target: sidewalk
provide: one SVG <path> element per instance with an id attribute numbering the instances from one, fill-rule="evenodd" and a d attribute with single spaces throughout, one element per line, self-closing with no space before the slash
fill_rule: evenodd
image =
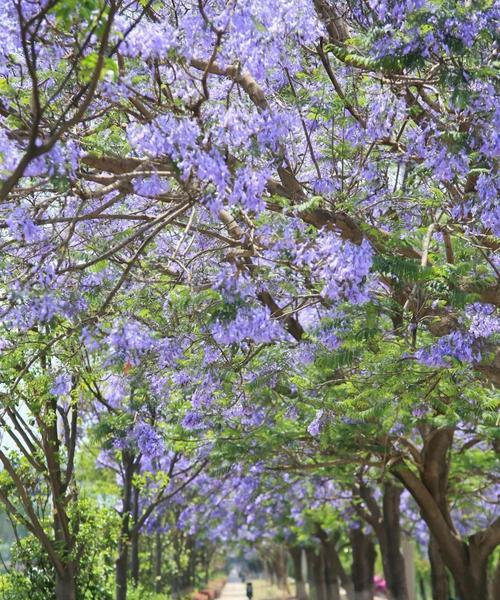
<path id="1" fill-rule="evenodd" d="M 249 578 L 253 585 L 253 589 L 254 593 L 253 600 L 283 600 L 293 596 L 293 589 L 291 589 L 289 594 L 272 585 L 270 581 L 263 579 Z M 246 595 L 246 583 L 241 583 L 234 575 L 230 574 L 226 585 L 219 600 L 247 600 Z"/>
<path id="2" fill-rule="evenodd" d="M 244 583 L 239 582 L 233 582 L 229 581 L 225 586 L 223 590 L 221 595 L 220 600 L 246 600 L 246 587 Z"/>

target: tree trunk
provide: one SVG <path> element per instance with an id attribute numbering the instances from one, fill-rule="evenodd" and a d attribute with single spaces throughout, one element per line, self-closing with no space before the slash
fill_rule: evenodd
<path id="1" fill-rule="evenodd" d="M 327 541 L 322 541 L 322 550 L 324 559 L 325 579 L 327 600 L 340 600 L 339 575 L 336 568 L 336 562 L 333 555 L 336 554 L 335 542 L 332 539 Z"/>
<path id="2" fill-rule="evenodd" d="M 134 487 L 132 494 L 133 499 L 132 506 L 132 519 L 133 527 L 131 535 L 131 575 L 134 586 L 137 587 L 139 582 L 139 568 L 140 570 L 139 553 L 140 533 L 135 527 L 139 517 L 139 491 L 137 487 Z"/>
<path id="3" fill-rule="evenodd" d="M 130 540 L 130 522 L 132 503 L 132 480 L 135 467 L 134 458 L 129 452 L 123 450 L 122 455 L 123 481 L 122 495 L 122 517 L 119 542 L 118 543 L 118 557 L 115 563 L 115 572 L 116 600 L 126 600 L 127 593 L 128 560 Z"/>
<path id="4" fill-rule="evenodd" d="M 292 559 L 293 565 L 294 576 L 296 588 L 296 596 L 297 600 L 307 600 L 307 594 L 306 589 L 305 582 L 302 570 L 302 548 L 294 546 L 292 546 L 288 549 Z"/>
<path id="5" fill-rule="evenodd" d="M 324 551 L 325 568 L 330 570 L 332 574 L 338 582 L 337 585 L 340 583 L 345 590 L 348 600 L 354 600 L 354 591 L 352 579 L 345 570 L 339 556 L 336 545 L 338 538 L 330 539 L 325 530 L 324 531 L 319 525 L 317 528 L 317 535 L 321 541 Z M 335 590 L 331 593 L 335 594 Z"/>
<path id="6" fill-rule="evenodd" d="M 487 570 L 489 557 L 500 540 L 500 518 L 487 528 L 469 537 L 468 542 L 460 539 L 451 519 L 448 503 L 448 476 L 450 464 L 449 454 L 453 439 L 453 428 L 432 430 L 423 432 L 424 446 L 421 455 L 422 467 L 420 476 L 416 474 L 402 461 L 394 464 L 393 473 L 408 489 L 418 504 L 422 515 L 439 548 L 442 560 L 452 575 L 458 591 L 462 600 L 488 600 Z"/>
<path id="7" fill-rule="evenodd" d="M 401 552 L 400 507 L 401 487 L 395 485 L 389 481 L 385 481 L 383 489 L 382 507 L 381 508 L 370 487 L 361 482 L 357 492 L 363 501 L 365 509 L 354 505 L 358 513 L 373 529 L 379 543 L 384 574 L 388 590 L 388 596 L 390 600 L 408 600 L 408 592 L 406 582 L 404 557 Z"/>
<path id="8" fill-rule="evenodd" d="M 196 582 L 196 551 L 194 543 L 194 539 L 190 536 L 188 545 L 189 549 L 189 554 L 188 577 L 188 585 L 190 589 L 194 589 Z"/>
<path id="9" fill-rule="evenodd" d="M 276 575 L 273 563 L 270 560 L 266 561 L 267 569 L 269 576 L 269 578 L 271 585 L 275 585 L 277 583 L 276 579 Z"/>
<path id="10" fill-rule="evenodd" d="M 64 572 L 62 575 L 56 572 L 56 579 L 55 594 L 56 600 L 77 600 L 76 577 L 76 571 L 74 563 L 67 563 L 64 567 Z"/>
<path id="11" fill-rule="evenodd" d="M 352 564 L 352 576 L 354 588 L 354 596 L 355 600 L 373 600 L 374 596 L 374 587 L 373 583 L 374 575 L 375 550 L 372 538 L 370 534 L 364 534 L 361 529 L 351 530 L 350 535 L 353 559 Z"/>
<path id="12" fill-rule="evenodd" d="M 344 568 L 340 559 L 340 557 L 335 547 L 335 552 L 331 552 L 330 556 L 333 566 L 343 588 L 344 588 L 348 600 L 354 600 L 354 588 L 352 578 L 348 574 Z"/>
<path id="13" fill-rule="evenodd" d="M 155 584 L 155 592 L 159 594 L 163 592 L 164 585 L 162 571 L 163 551 L 162 538 L 162 534 L 158 529 L 155 534 L 155 553 L 154 562 Z"/>
<path id="14" fill-rule="evenodd" d="M 58 430 L 58 405 L 56 396 L 50 396 L 46 406 L 48 415 L 45 429 L 42 433 L 42 442 L 48 469 L 49 483 L 51 491 L 53 524 L 55 544 L 60 555 L 69 556 L 74 551 L 75 540 L 71 527 L 68 512 L 68 504 L 76 499 L 76 494 L 68 494 L 68 490 L 72 476 L 74 463 L 74 454 L 71 448 L 72 442 L 68 439 L 67 449 L 69 462 L 64 475 L 61 463 L 61 441 Z M 55 595 L 57 600 L 76 600 L 77 592 L 76 578 L 78 565 L 73 561 L 61 562 L 58 569 L 56 565 Z M 42 357 L 42 369 L 47 369 L 46 358 Z"/>
<path id="15" fill-rule="evenodd" d="M 285 547 L 280 544 L 273 547 L 272 557 L 271 561 L 272 561 L 273 570 L 276 576 L 277 584 L 278 588 L 289 593 L 288 582 L 287 556 Z"/>
<path id="16" fill-rule="evenodd" d="M 428 553 L 431 569 L 431 582 L 432 596 L 433 600 L 449 600 L 449 586 L 447 572 L 437 542 L 433 536 L 431 535 L 429 540 Z"/>
<path id="17" fill-rule="evenodd" d="M 211 566 L 212 551 L 209 545 L 208 545 L 205 551 L 204 556 L 204 569 L 205 585 L 209 585 L 208 584 L 210 578 Z"/>
<path id="18" fill-rule="evenodd" d="M 383 521 L 382 526 L 384 533 L 384 544 L 379 538 L 379 543 L 382 557 L 384 576 L 387 584 L 390 600 L 408 600 L 408 592 L 406 583 L 405 568 L 405 562 L 401 550 L 400 505 L 400 500 L 402 488 L 389 482 L 384 483 L 383 506 Z"/>
<path id="19" fill-rule="evenodd" d="M 116 594 L 116 600 L 126 600 L 127 596 L 127 586 L 128 564 L 128 541 L 125 537 L 119 541 L 118 548 L 118 557 L 115 563 L 115 572 Z M 122 530 L 122 536 L 124 533 Z"/>
<path id="20" fill-rule="evenodd" d="M 316 552 L 314 548 L 307 548 L 306 552 L 308 571 L 308 575 L 311 600 L 327 600 L 326 584 L 325 579 L 325 573 L 323 557 L 321 552 Z"/>
<path id="21" fill-rule="evenodd" d="M 422 575 L 419 575 L 418 580 L 419 578 L 419 580 L 420 600 L 427 600 L 427 596 L 425 583 L 424 579 Z"/>
<path id="22" fill-rule="evenodd" d="M 500 598 L 500 558 L 495 567 L 493 577 L 491 583 L 490 597 L 494 599 Z"/>

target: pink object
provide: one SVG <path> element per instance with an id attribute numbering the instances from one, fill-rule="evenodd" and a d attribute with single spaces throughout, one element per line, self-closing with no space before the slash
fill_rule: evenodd
<path id="1" fill-rule="evenodd" d="M 387 585 L 385 580 L 382 576 L 376 575 L 374 577 L 374 586 L 376 591 L 385 592 L 387 591 Z"/>

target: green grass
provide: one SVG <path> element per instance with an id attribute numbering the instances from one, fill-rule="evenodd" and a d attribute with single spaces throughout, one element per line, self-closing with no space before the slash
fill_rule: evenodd
<path id="1" fill-rule="evenodd" d="M 272 584 L 269 580 L 259 579 L 257 580 L 252 580 L 254 592 L 254 600 L 272 600 L 291 597 L 295 595 L 295 586 L 293 580 L 288 580 L 289 589 L 289 593 L 285 590 L 280 590 L 277 586 Z"/>

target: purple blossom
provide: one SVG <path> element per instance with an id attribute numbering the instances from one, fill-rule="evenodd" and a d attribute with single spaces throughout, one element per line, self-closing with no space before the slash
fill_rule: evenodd
<path id="1" fill-rule="evenodd" d="M 211 373 L 208 373 L 204 378 L 202 382 L 198 385 L 191 398 L 191 403 L 194 409 L 200 409 L 209 407 L 213 401 L 215 392 L 219 389 L 220 385 Z"/>
<path id="2" fill-rule="evenodd" d="M 341 342 L 333 330 L 321 330 L 317 335 L 318 341 L 330 351 L 334 351 L 339 347 Z"/>
<path id="3" fill-rule="evenodd" d="M 104 383 L 104 399 L 113 407 L 119 407 L 130 393 L 130 388 L 127 379 L 123 376 L 112 374 L 107 377 Z"/>
<path id="4" fill-rule="evenodd" d="M 142 454 L 150 458 L 160 457 L 165 452 L 165 448 L 163 440 L 158 431 L 151 425 L 145 422 L 139 421 L 134 427 L 132 435 L 136 442 L 139 450 Z"/>
<path id="5" fill-rule="evenodd" d="M 285 333 L 278 321 L 272 318 L 269 310 L 262 307 L 251 309 L 243 309 L 239 311 L 235 319 L 229 322 L 222 322 L 218 321 L 213 325 L 211 330 L 215 340 L 221 344 L 226 344 L 239 343 L 246 340 L 250 340 L 256 343 L 268 343 L 286 338 Z"/>
<path id="6" fill-rule="evenodd" d="M 371 269 L 373 253 L 369 243 L 365 240 L 359 245 L 342 241 L 338 235 L 329 231 L 321 231 L 314 244 L 305 244 L 297 251 L 297 264 L 307 266 L 311 269 L 313 275 L 322 287 L 321 295 L 331 300 L 347 300 L 355 305 L 368 301 L 367 278 Z"/>
<path id="7" fill-rule="evenodd" d="M 189 430 L 193 430 L 200 429 L 203 425 L 203 418 L 201 414 L 196 410 L 187 410 L 182 420 L 182 426 Z"/>
<path id="8" fill-rule="evenodd" d="M 322 409 L 318 409 L 313 420 L 309 425 L 307 429 L 308 433 L 313 437 L 318 437 L 321 433 L 324 427 L 325 423 L 325 411 Z"/>
<path id="9" fill-rule="evenodd" d="M 27 243 L 31 243 L 40 241 L 42 237 L 42 230 L 34 224 L 28 212 L 21 208 L 16 208 L 10 213 L 6 219 L 7 224 L 11 233 L 17 240 L 26 242 Z"/>
<path id="10" fill-rule="evenodd" d="M 468 331 L 462 331 L 458 330 L 439 339 L 435 344 L 417 350 L 414 355 L 418 361 L 429 366 L 440 367 L 449 366 L 451 359 L 456 359 L 462 362 L 473 363 L 481 360 L 481 343 L 484 338 L 500 333 L 500 321 L 494 305 L 475 303 L 466 307 L 465 314 L 468 320 Z"/>
<path id="11" fill-rule="evenodd" d="M 138 179 L 134 181 L 134 189 L 137 194 L 150 197 L 154 197 L 165 193 L 169 190 L 169 185 L 167 179 L 162 179 L 155 173 L 148 177 Z"/>
<path id="12" fill-rule="evenodd" d="M 112 356 L 129 362 L 134 365 L 137 365 L 141 356 L 145 353 L 153 348 L 154 342 L 149 333 L 145 328 L 135 321 L 124 321 L 122 322 L 116 322 L 112 330 L 106 338 L 107 343 L 112 352 Z"/>
<path id="13" fill-rule="evenodd" d="M 477 193 L 479 202 L 477 208 L 473 209 L 473 212 L 477 212 L 484 225 L 492 230 L 493 235 L 500 236 L 500 205 L 498 201 L 500 194 L 500 186 L 498 177 L 491 176 L 483 173 L 478 176 L 476 184 Z"/>
<path id="14" fill-rule="evenodd" d="M 238 170 L 233 185 L 233 190 L 230 197 L 230 202 L 240 204 L 247 210 L 259 213 L 264 209 L 265 205 L 263 194 L 270 175 L 268 171 L 259 172 L 255 170 L 246 167 Z"/>
<path id="15" fill-rule="evenodd" d="M 70 392 L 72 388 L 72 383 L 71 376 L 66 373 L 62 373 L 57 375 L 50 390 L 50 393 L 57 396 L 67 396 Z"/>
<path id="16" fill-rule="evenodd" d="M 422 404 L 415 405 L 412 409 L 412 415 L 416 418 L 422 418 L 426 416 L 429 411 L 429 406 L 425 404 L 421 403 Z"/>
<path id="17" fill-rule="evenodd" d="M 172 375 L 172 381 L 176 386 L 183 387 L 187 385 L 191 382 L 192 378 L 188 372 L 184 370 L 179 370 L 181 371 L 175 371 Z"/>
<path id="18" fill-rule="evenodd" d="M 500 333 L 500 318 L 495 306 L 488 304 L 476 303 L 466 307 L 465 312 L 466 316 L 470 319 L 469 326 L 469 333 L 475 338 L 486 338 L 492 335 Z"/>
<path id="19" fill-rule="evenodd" d="M 131 32 L 125 39 L 122 49 L 124 54 L 134 58 L 140 57 L 145 60 L 154 58 L 159 59 L 165 59 L 171 50 L 178 48 L 178 33 L 169 23 L 167 19 L 162 19 L 160 23 L 143 22 L 140 27 L 133 28 Z M 117 24 L 122 33 L 126 33 L 131 24 L 128 19 L 118 18 Z"/>
<path id="20" fill-rule="evenodd" d="M 437 343 L 429 347 L 417 350 L 414 355 L 417 360 L 423 364 L 432 367 L 445 367 L 450 366 L 451 358 L 464 362 L 472 363 L 481 360 L 481 354 L 475 343 L 476 338 L 470 334 L 457 331 L 439 339 Z"/>

